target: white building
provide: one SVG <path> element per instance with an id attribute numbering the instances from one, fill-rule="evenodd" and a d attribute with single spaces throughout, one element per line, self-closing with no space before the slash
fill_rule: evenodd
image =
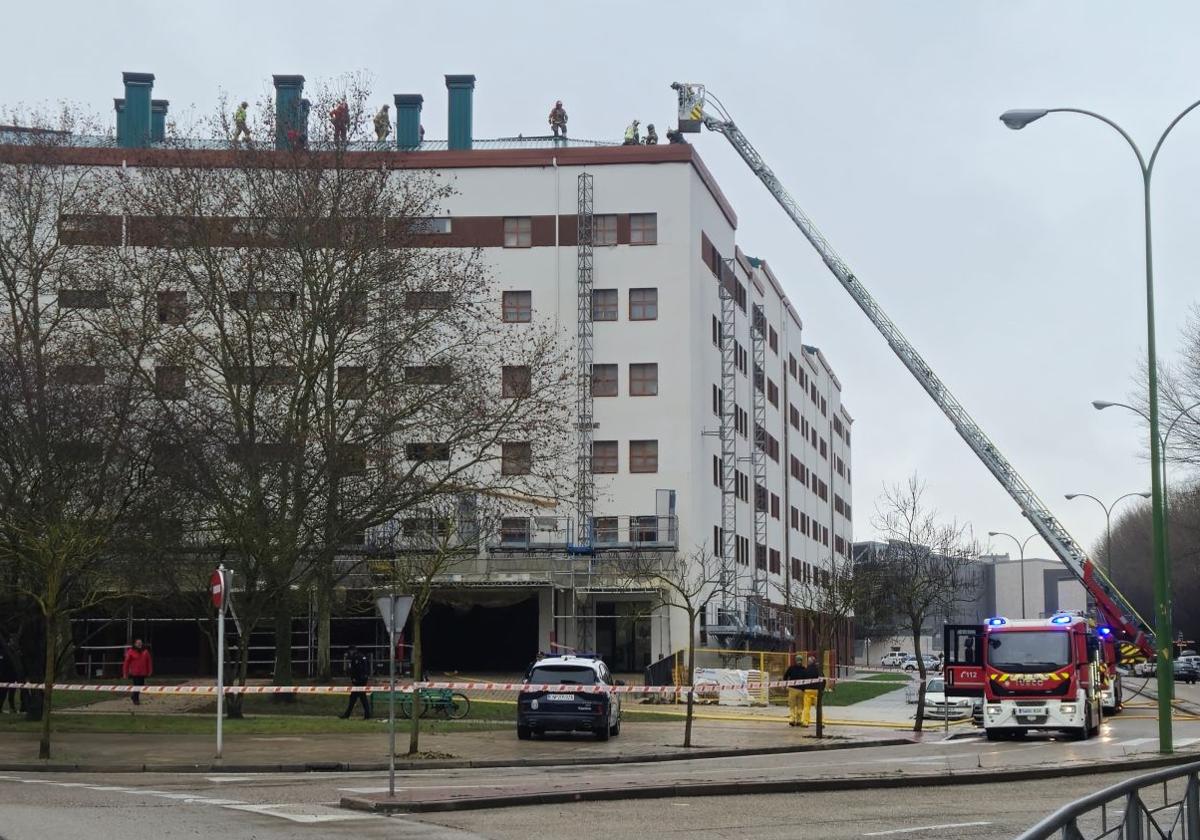
<path id="1" fill-rule="evenodd" d="M 748 644 L 752 648 L 806 647 L 790 617 L 767 606 L 785 604 L 790 583 L 812 584 L 836 557 L 849 559 L 852 536 L 851 417 L 841 402 L 841 384 L 823 353 L 805 339 L 802 320 L 766 261 L 745 256 L 737 244 L 738 217 L 691 144 L 621 146 L 544 138 L 485 141 L 472 138 L 473 76 L 449 76 L 450 120 L 448 143 L 420 139 L 420 96 L 397 95 L 397 147 L 368 143 L 348 146 L 343 165 L 431 170 L 452 178 L 456 191 L 429 230 L 432 246 L 481 249 L 497 280 L 500 310 L 514 332 L 531 322 L 554 325 L 573 343 L 580 332 L 578 231 L 584 175 L 590 178 L 593 226 L 591 314 L 593 527 L 580 530 L 574 505 L 507 519 L 483 558 L 445 580 L 442 612 L 429 615 L 439 630 L 425 635 L 430 664 L 448 663 L 439 646 L 488 645 L 488 667 L 511 668 L 556 645 L 599 650 L 615 672 L 634 671 L 687 645 L 684 614 L 654 607 L 651 593 L 624 588 L 603 574 L 605 551 L 721 554 L 726 545 L 723 521 L 732 521 L 729 564 L 738 578 L 738 598 L 705 616 L 703 638 L 707 645 Z M 100 166 L 155 165 L 167 103 L 149 99 L 153 75 L 126 74 L 126 100 L 118 100 L 118 146 L 79 147 L 77 162 Z M 276 77 L 277 143 L 302 107 L 303 77 Z M 210 147 L 194 152 L 208 166 L 230 152 Z M 761 330 L 751 330 L 756 312 L 761 312 Z M 732 343 L 722 325 L 732 323 Z"/>

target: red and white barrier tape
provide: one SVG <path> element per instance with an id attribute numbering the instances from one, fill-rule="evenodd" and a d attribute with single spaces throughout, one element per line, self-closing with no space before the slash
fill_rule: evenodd
<path id="1" fill-rule="evenodd" d="M 564 684 L 532 684 L 519 682 L 453 681 L 428 681 L 417 683 L 396 684 L 397 692 L 411 693 L 414 686 L 422 690 L 491 691 L 522 693 L 533 692 L 581 693 L 662 694 L 686 693 L 693 690 L 699 693 L 717 692 L 725 688 L 741 688 L 713 683 L 700 683 L 694 686 L 619 686 Z M 64 683 L 53 686 L 56 691 L 92 691 L 104 693 L 136 693 L 171 695 L 216 696 L 216 685 L 148 685 Z M 225 686 L 224 694 L 341 694 L 387 690 L 387 684 L 361 686 Z M 774 680 L 766 683 L 767 688 L 816 686 L 826 679 Z M 35 690 L 44 690 L 44 684 L 24 682 L 0 682 L 0 688 Z M 750 691 L 760 691 L 764 684 L 760 682 L 748 682 L 745 687 Z M 858 680 L 843 679 L 836 682 L 853 682 Z"/>

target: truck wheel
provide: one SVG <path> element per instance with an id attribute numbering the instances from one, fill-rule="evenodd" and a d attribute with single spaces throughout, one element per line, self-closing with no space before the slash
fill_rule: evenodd
<path id="1" fill-rule="evenodd" d="M 988 741 L 998 741 L 1002 739 L 1003 735 L 1001 731 L 994 729 L 986 729 L 985 734 Z"/>
<path id="2" fill-rule="evenodd" d="M 532 735 L 531 727 L 518 725 L 517 728 L 517 736 L 519 740 L 530 740 Z"/>

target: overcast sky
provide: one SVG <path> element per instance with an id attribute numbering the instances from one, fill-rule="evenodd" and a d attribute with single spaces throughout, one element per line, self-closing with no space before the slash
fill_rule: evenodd
<path id="1" fill-rule="evenodd" d="M 155 95 L 207 113 L 222 90 L 248 100 L 270 91 L 271 73 L 302 73 L 311 81 L 363 69 L 373 74 L 381 103 L 397 92 L 423 93 L 428 137 L 445 138 L 445 73 L 476 73 L 475 132 L 479 138 L 545 132 L 545 113 L 556 97 L 565 101 L 573 136 L 616 140 L 630 118 L 665 126 L 673 118 L 673 79 L 706 83 L 896 323 L 1070 531 L 1090 547 L 1103 536 L 1104 517 L 1094 502 L 1062 500 L 1066 492 L 1087 492 L 1106 499 L 1149 487 L 1144 431 L 1132 414 L 1093 411 L 1090 400 L 1130 398 L 1146 345 L 1140 180 L 1132 154 L 1116 134 L 1098 122 L 1068 115 L 1051 116 L 1019 133 L 1006 130 L 996 117 L 1010 107 L 1075 106 L 1099 111 L 1121 123 L 1148 148 L 1174 115 L 1200 95 L 1200 5 L 1178 2 L 809 2 L 520 2 L 400 3 L 100 2 L 9 3 L 0 66 L 5 104 L 75 100 L 108 115 L 124 69 L 156 73 Z M 971 523 L 983 540 L 990 529 L 1028 535 L 1032 529 L 723 139 L 706 134 L 693 139 L 739 214 L 741 248 L 770 262 L 804 320 L 806 342 L 821 346 L 837 372 L 853 417 L 856 536 L 867 538 L 879 489 L 918 471 L 942 514 Z M 1197 297 L 1200 149 L 1200 112 L 1181 124 L 1162 152 L 1154 205 L 1160 359 L 1174 358 L 1184 315 Z M 1034 539 L 1030 555 L 1048 550 Z"/>

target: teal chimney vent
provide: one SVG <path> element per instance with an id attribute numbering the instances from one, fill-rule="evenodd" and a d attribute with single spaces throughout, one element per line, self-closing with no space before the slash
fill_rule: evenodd
<path id="1" fill-rule="evenodd" d="M 154 77 L 152 73 L 123 72 L 125 92 L 123 111 L 118 109 L 118 145 L 125 148 L 138 148 L 148 146 L 151 138 L 151 99 Z"/>
<path id="2" fill-rule="evenodd" d="M 464 75 L 445 75 L 445 81 L 448 92 L 448 149 L 453 150 L 468 150 L 472 148 L 472 125 L 473 93 L 476 77 L 470 74 Z"/>
<path id="3" fill-rule="evenodd" d="M 307 125 L 303 118 L 307 116 L 302 107 L 302 95 L 304 80 L 303 75 L 274 75 L 273 80 L 276 92 L 275 103 L 275 112 L 276 130 L 275 145 L 276 149 L 289 149 L 294 141 L 300 141 L 307 133 Z"/>
<path id="4" fill-rule="evenodd" d="M 423 101 L 423 96 L 419 94 L 395 94 L 394 99 L 396 110 L 396 133 L 397 147 L 401 149 L 415 149 L 421 144 L 421 113 Z"/>
<path id="5" fill-rule="evenodd" d="M 116 113 L 117 139 L 119 146 L 124 145 L 122 141 L 126 134 L 127 130 L 125 126 L 125 98 L 114 98 L 114 109 Z"/>
<path id="6" fill-rule="evenodd" d="M 161 99 L 151 99 L 151 143 L 161 143 L 165 141 L 165 127 L 166 117 L 169 106 L 169 101 Z"/>

